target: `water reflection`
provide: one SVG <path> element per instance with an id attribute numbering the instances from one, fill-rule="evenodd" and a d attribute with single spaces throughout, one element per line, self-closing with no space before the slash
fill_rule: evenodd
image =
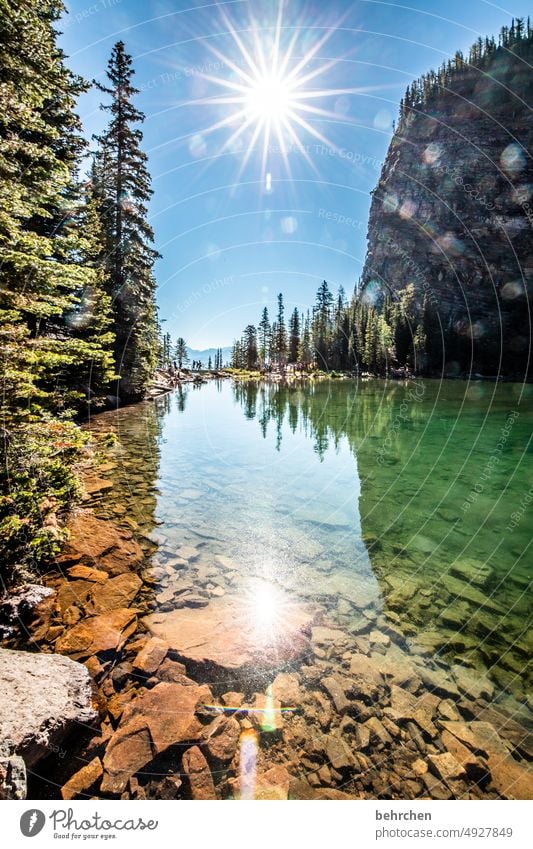
<path id="1" fill-rule="evenodd" d="M 197 389 L 184 387 L 156 404 L 146 404 L 112 414 L 120 439 L 114 490 L 103 498 L 101 510 L 138 524 L 146 551 L 157 551 L 154 609 L 163 612 L 179 608 L 188 592 L 195 604 L 194 581 L 207 599 L 228 596 L 244 600 L 265 642 L 285 628 L 286 612 L 279 606 L 282 595 L 302 604 L 318 604 L 334 622 L 362 640 L 384 610 L 389 636 L 416 657 L 432 657 L 490 676 L 500 696 L 524 703 L 529 682 L 526 664 L 532 646 L 525 553 L 530 543 L 526 520 L 508 531 L 510 517 L 529 488 L 528 471 L 523 460 L 531 428 L 531 414 L 513 385 L 472 387 L 461 383 L 324 382 L 289 385 L 215 382 Z M 174 562 L 184 546 L 196 550 L 198 558 L 177 569 Z M 513 410 L 517 412 L 502 444 L 501 432 Z M 230 561 L 220 579 L 219 558 Z M 487 474 L 486 463 L 498 447 L 498 453 Z M 105 428 L 110 423 L 100 416 L 97 425 Z"/>

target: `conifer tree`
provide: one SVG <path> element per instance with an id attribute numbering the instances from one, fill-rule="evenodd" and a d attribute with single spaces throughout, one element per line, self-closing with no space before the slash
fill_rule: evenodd
<path id="1" fill-rule="evenodd" d="M 176 344 L 174 356 L 179 369 L 180 369 L 189 362 L 189 357 L 186 343 L 183 337 L 178 337 Z"/>
<path id="2" fill-rule="evenodd" d="M 255 326 L 250 324 L 245 328 L 243 341 L 245 365 L 247 369 L 252 370 L 256 368 L 258 358 L 257 337 L 257 331 Z"/>
<path id="3" fill-rule="evenodd" d="M 287 334 L 284 317 L 284 307 L 283 294 L 279 293 L 277 298 L 278 306 L 277 319 L 272 329 L 273 349 L 273 354 L 277 361 L 279 367 L 283 366 L 285 362 L 287 353 Z"/>
<path id="4" fill-rule="evenodd" d="M 289 329 L 288 361 L 291 363 L 295 363 L 298 361 L 300 344 L 300 316 L 297 308 L 294 308 L 290 318 Z"/>
<path id="5" fill-rule="evenodd" d="M 87 85 L 65 67 L 63 53 L 57 48 L 55 25 L 64 7 L 60 0 L 36 0 L 22 6 L 15 0 L 0 0 L 0 244 L 2 259 L 0 270 L 0 388 L 2 410 L 6 415 L 31 416 L 42 406 L 56 408 L 76 404 L 80 397 L 77 386 L 72 393 L 65 379 L 65 371 L 76 367 L 86 381 L 90 362 L 98 363 L 104 373 L 110 365 L 96 334 L 79 334 L 68 320 L 79 307 L 82 293 L 98 288 L 97 274 L 91 264 L 80 262 L 89 246 L 81 240 L 78 229 L 72 226 L 79 208 L 74 184 L 79 158 L 84 145 L 80 132 L 80 122 L 74 111 L 75 100 Z"/>
<path id="6" fill-rule="evenodd" d="M 261 319 L 259 323 L 258 330 L 259 357 L 263 366 L 264 366 L 270 361 L 272 341 L 272 331 L 269 318 L 268 308 L 265 306 L 263 309 Z"/>
<path id="7" fill-rule="evenodd" d="M 97 152 L 95 169 L 98 176 L 97 190 L 100 203 L 100 212 L 105 233 L 106 269 L 108 290 L 113 300 L 115 332 L 116 336 L 115 353 L 120 379 L 118 390 L 120 395 L 129 398 L 141 397 L 148 383 L 155 365 L 157 328 L 153 266 L 159 254 L 153 247 L 153 231 L 147 220 L 147 204 L 152 194 L 146 154 L 140 149 L 142 134 L 137 125 L 143 122 L 144 116 L 132 103 L 138 91 L 132 84 L 133 71 L 131 57 L 126 53 L 123 41 L 118 41 L 113 48 L 107 71 L 109 86 L 98 84 L 99 89 L 111 98 L 110 103 L 103 104 L 101 108 L 111 113 L 111 120 L 104 134 L 98 138 L 99 148 Z"/>

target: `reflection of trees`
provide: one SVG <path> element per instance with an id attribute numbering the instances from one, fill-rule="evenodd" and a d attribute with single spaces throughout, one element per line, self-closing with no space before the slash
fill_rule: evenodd
<path id="1" fill-rule="evenodd" d="M 507 578 L 518 573 L 528 580 L 520 561 L 529 543 L 525 522 L 513 535 L 514 551 L 510 545 L 500 545 L 516 494 L 528 490 L 526 464 L 519 462 L 529 437 L 527 414 L 523 412 L 510 433 L 475 502 L 466 513 L 461 509 L 501 440 L 501 430 L 515 402 L 512 386 L 501 386 L 492 398 L 489 390 L 478 389 L 474 401 L 462 384 L 448 382 L 444 388 L 436 380 L 422 383 L 329 381 L 306 384 L 305 388 L 280 384 L 262 384 L 257 398 L 257 417 L 263 436 L 269 435 L 278 443 L 291 432 L 303 432 L 311 439 L 320 458 L 345 439 L 357 460 L 361 491 L 359 510 L 363 538 L 389 610 L 415 642 L 436 639 L 435 648 L 448 657 L 468 646 L 470 661 L 485 665 L 477 649 L 480 629 L 493 627 L 494 633 L 485 639 L 486 652 L 505 653 L 514 639 L 518 640 L 528 615 L 526 595 Z M 468 562 L 487 562 L 494 574 L 485 591 L 507 614 L 499 614 L 470 605 L 447 588 L 446 579 L 454 562 L 468 569 Z M 451 618 L 464 616 L 465 604 L 469 613 L 456 636 L 445 628 L 447 610 Z M 506 496 L 504 491 L 512 475 L 513 490 Z M 502 682 L 512 673 L 499 670 Z"/>
<path id="2" fill-rule="evenodd" d="M 117 524 L 123 523 L 128 529 L 132 528 L 131 519 L 137 524 L 146 538 L 155 529 L 156 485 L 159 475 L 163 425 L 165 417 L 170 413 L 173 396 L 180 412 L 184 411 L 186 392 L 166 394 L 150 402 L 125 407 L 95 416 L 91 421 L 90 431 L 102 434 L 114 431 L 118 438 L 116 446 L 109 451 L 110 458 L 117 466 L 105 474 L 113 483 L 113 488 L 103 494 L 97 509 L 104 515 L 110 515 Z"/>
<path id="3" fill-rule="evenodd" d="M 236 382 L 233 387 L 235 400 L 243 405 L 245 417 L 251 420 L 256 417 L 257 405 L 257 399 L 259 388 L 257 382 L 249 381 L 251 382 Z"/>
<path id="4" fill-rule="evenodd" d="M 186 403 L 188 391 L 188 388 L 185 388 L 182 384 L 178 384 L 175 391 L 176 405 L 179 412 L 184 412 L 186 407 Z M 163 396 L 166 398 L 170 399 L 171 396 Z"/>

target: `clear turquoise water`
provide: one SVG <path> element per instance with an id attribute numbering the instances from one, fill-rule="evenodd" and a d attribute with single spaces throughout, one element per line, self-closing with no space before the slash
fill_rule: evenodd
<path id="1" fill-rule="evenodd" d="M 528 662 L 532 646 L 529 555 L 533 510 L 531 443 L 533 412 L 530 387 L 508 384 L 421 381 L 416 383 L 329 381 L 303 385 L 209 383 L 201 387 L 186 386 L 169 397 L 94 418 L 93 429 L 115 428 L 120 438 L 110 475 L 115 486 L 98 507 L 103 515 L 135 522 L 148 554 L 170 553 L 185 543 L 199 546 L 207 566 L 218 553 L 231 557 L 239 564 L 239 581 L 258 576 L 278 583 L 297 598 L 316 601 L 327 609 L 332 619 L 350 630 L 355 612 L 371 605 L 375 616 L 385 614 L 406 651 L 475 669 L 493 680 L 496 699 L 522 714 L 531 691 Z"/>

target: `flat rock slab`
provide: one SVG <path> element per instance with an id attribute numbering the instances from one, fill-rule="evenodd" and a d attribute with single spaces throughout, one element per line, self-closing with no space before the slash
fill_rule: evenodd
<path id="1" fill-rule="evenodd" d="M 312 614 L 309 610 L 299 605 L 281 591 L 255 587 L 254 591 L 242 596 L 227 596 L 212 600 L 204 609 L 185 608 L 165 613 L 147 615 L 142 621 L 151 634 L 165 641 L 173 652 L 186 661 L 214 666 L 222 669 L 235 670 L 249 667 L 275 668 L 302 655 L 308 648 Z"/>
<path id="2" fill-rule="evenodd" d="M 95 566 L 100 570 L 113 575 L 117 575 L 130 570 L 134 566 L 141 563 L 143 559 L 143 551 L 129 532 L 117 527 L 110 522 L 98 518 L 89 511 L 79 511 L 73 514 L 67 526 L 70 536 L 56 562 L 67 565 L 80 563 L 84 565 Z"/>
<path id="3" fill-rule="evenodd" d="M 197 707 L 204 703 L 211 704 L 213 697 L 208 687 L 191 684 L 186 686 L 174 683 L 161 683 L 128 704 L 124 710 L 120 724 L 110 739 L 103 761 L 104 775 L 101 787 L 102 792 L 118 794 L 123 791 L 130 777 L 170 746 L 194 740 L 200 736 L 203 726 L 195 714 Z"/>
<path id="4" fill-rule="evenodd" d="M 22 757 L 30 769 L 41 757 L 51 753 L 68 733 L 95 721 L 97 712 L 93 709 L 90 676 L 85 666 L 58 655 L 38 654 L 0 649 L 0 742 Z"/>
<path id="5" fill-rule="evenodd" d="M 95 616 L 85 618 L 64 633 L 57 641 L 55 645 L 56 651 L 62 654 L 72 654 L 78 659 L 85 658 L 103 652 L 122 648 L 127 639 L 135 631 L 137 623 L 136 610 L 128 608 L 121 608 Z"/>

